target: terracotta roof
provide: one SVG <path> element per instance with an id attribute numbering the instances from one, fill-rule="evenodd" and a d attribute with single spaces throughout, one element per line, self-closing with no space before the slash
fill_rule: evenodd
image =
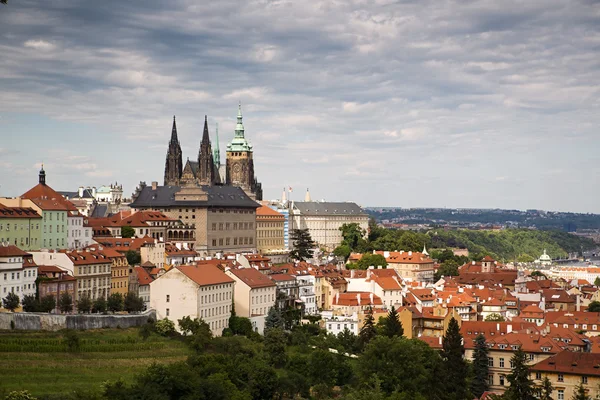
<path id="1" fill-rule="evenodd" d="M 193 281 L 200 286 L 205 286 L 221 284 L 232 283 L 235 281 L 217 267 L 212 265 L 205 265 L 201 267 L 186 265 L 184 266 L 177 266 L 176 269 L 177 269 Z"/>
<path id="2" fill-rule="evenodd" d="M 152 268 L 156 267 L 156 265 L 149 261 L 147 261 L 143 263 L 139 266 L 141 267 Z"/>
<path id="3" fill-rule="evenodd" d="M 592 325 L 600 325 L 600 312 L 592 312 L 574 311 L 570 312 L 562 311 L 550 311 L 545 314 L 545 321 L 548 323 L 565 324 L 569 324 L 571 325 L 576 324 L 581 325 L 585 324 Z"/>
<path id="4" fill-rule="evenodd" d="M 565 374 L 593 376 L 600 377 L 600 354 L 569 351 L 565 350 L 551 357 L 541 361 L 531 366 L 531 371 L 552 372 L 559 372 Z"/>
<path id="5" fill-rule="evenodd" d="M 79 211 L 70 201 L 66 200 L 63 196 L 47 185 L 43 184 L 38 184 L 32 188 L 21 196 L 23 198 L 32 200 L 37 206 L 44 210 L 54 210 L 75 211 Z"/>
<path id="6" fill-rule="evenodd" d="M 39 265 L 38 268 L 38 274 L 53 273 L 65 273 L 68 272 L 54 265 Z"/>
<path id="7" fill-rule="evenodd" d="M 253 268 L 244 268 L 242 269 L 230 269 L 229 272 L 235 276 L 244 283 L 248 286 L 252 288 L 271 287 L 275 287 L 276 285 L 269 277 L 261 273 Z"/>
<path id="8" fill-rule="evenodd" d="M 386 257 L 386 261 L 390 264 L 426 264 L 433 263 L 433 261 L 430 257 L 423 254 L 419 252 L 407 252 L 401 251 L 399 252 L 389 252 L 388 257 Z M 376 255 L 377 254 L 384 256 L 386 252 L 382 251 L 376 251 Z"/>
<path id="9" fill-rule="evenodd" d="M 260 217 L 276 217 L 276 219 L 280 219 L 283 220 L 285 219 L 284 215 L 274 210 L 267 206 L 261 205 L 263 206 L 259 207 L 256 211 L 256 214 L 257 218 Z"/>
<path id="10" fill-rule="evenodd" d="M 383 305 L 381 298 L 378 296 L 369 292 L 348 292 L 342 293 L 333 297 L 332 305 L 343 306 L 365 306 L 369 305 L 378 306 Z M 360 296 L 360 305 L 358 299 Z M 371 302 L 371 296 L 373 299 Z"/>
<path id="11" fill-rule="evenodd" d="M 442 337 L 423 336 L 419 336 L 421 337 L 416 338 L 428 344 L 430 348 L 438 349 L 442 349 Z"/>
<path id="12" fill-rule="evenodd" d="M 100 251 L 95 251 L 92 250 L 88 251 L 60 251 L 66 254 L 74 265 L 81 265 L 104 264 L 112 262 L 105 254 Z"/>
<path id="13" fill-rule="evenodd" d="M 287 274 L 272 274 L 268 277 L 275 281 L 295 281 L 295 277 L 291 275 Z"/>
<path id="14" fill-rule="evenodd" d="M 149 274 L 146 269 L 145 269 L 141 267 L 135 267 L 134 269 L 137 274 L 139 285 L 146 285 L 150 284 L 153 280 L 153 279 Z"/>
<path id="15" fill-rule="evenodd" d="M 503 286 L 510 285 L 514 285 L 515 281 L 517 277 L 517 270 L 513 271 L 507 271 L 491 273 L 462 273 L 456 277 L 457 282 L 463 284 L 502 284 Z"/>
<path id="16" fill-rule="evenodd" d="M 146 236 L 142 238 L 115 238 L 111 237 L 101 238 L 94 238 L 94 240 L 103 246 L 113 248 L 118 251 L 136 250 L 137 252 L 144 244 L 154 244 L 156 240 L 148 236 Z"/>
<path id="17" fill-rule="evenodd" d="M 0 257 L 13 257 L 18 256 L 22 257 L 29 256 L 30 254 L 20 249 L 16 246 L 12 245 L 0 245 Z"/>
<path id="18" fill-rule="evenodd" d="M 161 212 L 155 211 L 148 211 L 142 210 L 122 219 L 120 214 L 115 214 L 117 215 L 107 218 L 112 222 L 118 226 L 146 227 L 151 226 L 153 221 L 161 221 L 166 222 L 170 221 L 174 222 L 179 220 L 171 218 L 167 216 Z"/>

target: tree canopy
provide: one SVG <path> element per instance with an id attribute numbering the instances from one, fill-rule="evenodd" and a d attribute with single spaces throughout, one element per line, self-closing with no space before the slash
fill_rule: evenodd
<path id="1" fill-rule="evenodd" d="M 293 243 L 293 248 L 290 252 L 290 258 L 300 261 L 305 261 L 313 257 L 313 251 L 316 246 L 315 242 L 313 241 L 311 237 L 308 229 L 294 229 L 291 233 L 291 239 Z"/>
<path id="2" fill-rule="evenodd" d="M 379 254 L 364 254 L 358 262 L 357 267 L 358 269 L 365 270 L 372 266 L 376 268 L 380 266 L 386 268 L 388 264 L 384 256 Z"/>

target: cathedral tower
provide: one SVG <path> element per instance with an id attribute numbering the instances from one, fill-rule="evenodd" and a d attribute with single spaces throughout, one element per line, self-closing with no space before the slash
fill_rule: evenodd
<path id="1" fill-rule="evenodd" d="M 205 116 L 204 128 L 203 135 L 198 156 L 198 171 L 197 180 L 199 184 L 206 185 L 211 185 L 215 184 L 216 180 L 215 167 L 207 123 L 207 117 Z"/>
<path id="2" fill-rule="evenodd" d="M 182 157 L 182 153 L 177 134 L 176 121 L 175 123 L 175 115 L 173 119 L 172 131 L 166 158 L 164 178 L 164 185 L 166 186 L 179 185 L 183 170 Z"/>
<path id="3" fill-rule="evenodd" d="M 231 143 L 227 145 L 226 166 L 226 183 L 229 185 L 240 186 L 249 196 L 262 201 L 262 186 L 256 179 L 254 175 L 253 152 L 252 145 L 249 144 L 245 137 L 245 133 L 242 119 L 241 104 L 238 109 L 237 122 L 234 137 Z"/>

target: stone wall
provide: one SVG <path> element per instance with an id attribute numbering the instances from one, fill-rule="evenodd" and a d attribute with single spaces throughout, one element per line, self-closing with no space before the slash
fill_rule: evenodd
<path id="1" fill-rule="evenodd" d="M 75 329 L 80 330 L 108 328 L 127 328 L 144 325 L 150 317 L 156 321 L 156 313 L 153 309 L 143 313 L 132 315 L 110 315 L 80 314 L 68 315 L 37 313 L 0 313 L 0 329 L 8 330 L 12 329 L 10 321 L 14 322 L 14 330 L 40 330 L 55 331 L 63 329 Z"/>

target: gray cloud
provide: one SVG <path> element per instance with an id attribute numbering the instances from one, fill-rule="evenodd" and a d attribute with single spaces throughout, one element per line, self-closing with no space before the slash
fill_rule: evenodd
<path id="1" fill-rule="evenodd" d="M 218 121 L 222 148 L 232 135 L 238 99 L 243 103 L 247 133 L 255 148 L 256 169 L 269 197 L 278 197 L 282 186 L 311 187 L 314 198 L 347 199 L 370 205 L 541 208 L 600 212 L 596 200 L 599 189 L 591 186 L 585 199 L 556 188 L 566 185 L 585 186 L 600 174 L 597 158 L 600 97 L 598 6 L 593 2 L 527 1 L 399 1 L 375 0 L 294 2 L 282 0 L 222 1 L 205 4 L 190 0 L 161 1 L 27 1 L 0 8 L 0 91 L 0 105 L 4 117 L 26 115 L 13 124 L 0 119 L 0 128 L 23 131 L 4 148 L 31 148 L 36 157 L 44 158 L 44 147 L 34 145 L 50 135 L 59 139 L 52 147 L 89 157 L 87 171 L 62 163 L 54 184 L 58 189 L 118 179 L 131 191 L 138 180 L 161 180 L 171 115 L 176 114 L 185 157 L 196 158 L 204 114 L 208 114 L 212 133 Z M 12 157 L 9 168 L 27 169 L 35 181 L 31 160 Z M 2 190 L 25 191 L 33 181 L 2 182 Z M 38 117 L 48 126 L 47 131 L 39 130 Z"/>

